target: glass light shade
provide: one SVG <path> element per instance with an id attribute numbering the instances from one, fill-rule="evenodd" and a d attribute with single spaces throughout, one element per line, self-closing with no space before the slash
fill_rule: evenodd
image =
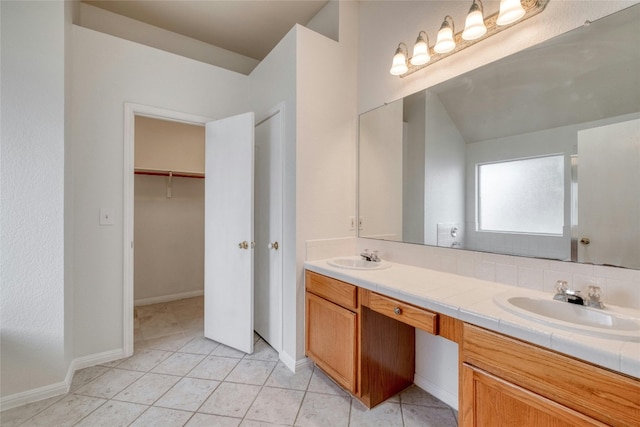
<path id="1" fill-rule="evenodd" d="M 445 21 L 442 26 L 438 33 L 436 43 L 434 47 L 434 51 L 438 53 L 446 53 L 452 51 L 456 46 L 455 42 L 453 38 L 453 31 L 450 25 Z"/>
<path id="2" fill-rule="evenodd" d="M 429 48 L 427 42 L 421 33 L 418 37 L 414 46 L 413 54 L 410 60 L 411 64 L 417 66 L 426 64 L 430 61 Z"/>
<path id="3" fill-rule="evenodd" d="M 496 24 L 501 26 L 508 25 L 517 21 L 525 15 L 525 11 L 521 4 L 521 0 L 501 0 L 499 14 L 497 19 Z"/>
<path id="4" fill-rule="evenodd" d="M 405 54 L 399 46 L 393 58 L 392 65 L 390 70 L 390 74 L 395 75 L 401 75 L 407 72 L 408 70 L 407 62 Z"/>
<path id="5" fill-rule="evenodd" d="M 462 34 L 462 38 L 465 40 L 474 40 L 479 38 L 484 35 L 487 31 L 484 21 L 483 14 L 479 6 L 474 2 L 470 11 L 466 18 L 465 24 L 465 28 Z"/>

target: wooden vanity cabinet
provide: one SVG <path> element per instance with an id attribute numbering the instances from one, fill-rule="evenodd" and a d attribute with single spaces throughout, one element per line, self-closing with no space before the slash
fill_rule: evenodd
<path id="1" fill-rule="evenodd" d="M 357 288 L 353 285 L 311 272 L 306 271 L 306 329 L 305 346 L 306 354 L 323 370 L 344 388 L 354 394 L 357 392 L 358 318 Z"/>
<path id="2" fill-rule="evenodd" d="M 540 347 L 468 324 L 464 324 L 461 360 L 460 425 L 464 427 L 479 426 L 568 426 L 640 426 L 640 381 Z"/>

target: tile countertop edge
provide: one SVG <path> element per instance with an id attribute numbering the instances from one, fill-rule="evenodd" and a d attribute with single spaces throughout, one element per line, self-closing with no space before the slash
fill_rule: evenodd
<path id="1" fill-rule="evenodd" d="M 515 316 L 503 309 L 486 297 L 471 303 L 468 301 L 457 304 L 453 302 L 458 294 L 463 301 L 465 296 L 472 289 L 479 292 L 486 291 L 486 295 L 497 295 L 501 293 L 516 290 L 525 294 L 535 294 L 540 295 L 544 293 L 502 284 L 391 262 L 391 268 L 376 270 L 356 270 L 334 267 L 328 264 L 327 260 L 305 261 L 305 269 L 362 287 L 457 319 L 556 351 L 635 378 L 640 380 L 640 353 L 624 351 L 626 341 L 595 338 L 580 334 L 574 334 L 546 325 Z M 430 280 L 442 282 L 442 286 L 437 285 L 425 287 L 421 293 L 416 293 L 415 286 L 416 276 L 421 280 Z M 448 291 L 444 298 L 436 296 L 444 289 Z M 558 346 L 558 341 L 562 341 L 566 345 Z M 556 339 L 549 340 L 549 335 Z M 569 345 L 573 340 L 575 345 Z"/>

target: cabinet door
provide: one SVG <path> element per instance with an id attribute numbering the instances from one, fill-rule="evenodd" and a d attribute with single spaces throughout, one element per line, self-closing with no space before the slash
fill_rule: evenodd
<path id="1" fill-rule="evenodd" d="M 337 382 L 352 393 L 356 393 L 357 339 L 357 314 L 308 292 L 306 292 L 306 353 L 314 362 Z"/>
<path id="2" fill-rule="evenodd" d="M 551 426 L 556 427 L 602 426 L 607 425 L 600 422 L 527 390 L 464 363 L 462 367 L 462 407 L 460 415 L 460 425 L 464 427 L 502 427 L 520 426 L 543 427 Z"/>

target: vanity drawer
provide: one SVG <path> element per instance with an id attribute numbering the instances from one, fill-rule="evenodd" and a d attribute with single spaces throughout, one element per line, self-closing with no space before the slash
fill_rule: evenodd
<path id="1" fill-rule="evenodd" d="M 306 271 L 305 276 L 305 285 L 307 291 L 348 309 L 357 310 L 357 287 L 353 285 L 322 275 L 310 271 Z"/>
<path id="2" fill-rule="evenodd" d="M 372 292 L 369 292 L 368 307 L 372 310 L 384 315 L 425 331 L 432 334 L 437 334 L 437 314 L 421 308 Z"/>

